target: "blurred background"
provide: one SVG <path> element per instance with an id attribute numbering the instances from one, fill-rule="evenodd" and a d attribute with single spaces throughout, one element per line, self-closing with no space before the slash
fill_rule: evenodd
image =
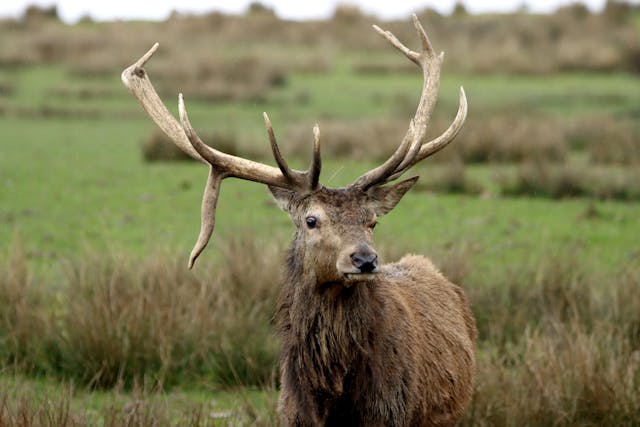
<path id="1" fill-rule="evenodd" d="M 222 189 L 214 237 L 192 272 L 186 269 L 187 256 L 198 232 L 200 198 L 208 170 L 175 150 L 120 82 L 120 73 L 158 41 L 161 47 L 145 68 L 168 108 L 176 113 L 178 92 L 184 93 L 192 122 L 206 143 L 226 152 L 273 165 L 261 113 L 267 110 L 283 151 L 294 168 L 304 168 L 310 157 L 313 124 L 318 123 L 322 132 L 323 185 L 341 187 L 388 157 L 404 136 L 420 95 L 422 77 L 417 68 L 371 29 L 372 23 L 390 31 L 414 50 L 419 44 L 408 15 L 416 13 L 436 49 L 445 52 L 439 101 L 428 131 L 431 138 L 440 134 L 456 116 L 459 86 L 465 87 L 470 109 L 464 129 L 452 144 L 409 172 L 422 176 L 416 187 L 376 230 L 378 248 L 389 262 L 410 251 L 428 254 L 451 280 L 462 285 L 471 298 L 479 329 L 477 390 L 462 425 L 636 425 L 640 424 L 640 7 L 638 2 L 428 2 L 291 4 L 284 2 L 159 4 L 149 9 L 126 3 L 2 2 L 0 15 L 0 425 L 96 425 L 276 425 L 278 342 L 271 323 L 283 257 L 294 228 L 261 185 L 227 180 Z"/>

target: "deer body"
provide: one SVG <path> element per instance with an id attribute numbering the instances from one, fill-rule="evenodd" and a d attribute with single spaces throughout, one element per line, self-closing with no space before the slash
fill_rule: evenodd
<path id="1" fill-rule="evenodd" d="M 369 283 L 340 289 L 328 288 L 309 297 L 307 305 L 297 306 L 289 290 L 285 290 L 279 305 L 278 327 L 283 341 L 281 376 L 280 412 L 287 425 L 341 425 L 380 426 L 403 426 L 408 425 L 443 426 L 454 425 L 470 398 L 474 371 L 474 348 L 475 326 L 464 295 L 459 288 L 447 282 L 426 258 L 411 256 L 384 267 L 379 278 Z M 291 311 L 305 312 L 306 321 L 294 326 Z"/>
<path id="2" fill-rule="evenodd" d="M 179 96 L 180 123 L 175 119 L 160 100 L 143 67 L 158 48 L 157 44 L 135 63 L 123 71 L 122 80 L 156 123 L 179 148 L 210 167 L 203 198 L 201 231 L 189 260 L 189 269 L 210 240 L 215 225 L 215 211 L 222 180 L 232 177 L 253 181 L 267 185 L 279 206 L 288 213 L 296 228 L 296 236 L 289 252 L 284 283 L 276 310 L 277 327 L 282 340 L 280 413 L 285 424 L 292 426 L 451 426 L 459 418 L 471 395 L 474 369 L 475 324 L 463 290 L 448 281 L 425 257 L 411 255 L 389 265 L 381 265 L 373 245 L 373 230 L 379 217 L 391 211 L 416 181 L 416 177 L 392 183 L 415 164 L 445 147 L 461 129 L 467 114 L 466 97 L 461 87 L 458 114 L 447 130 L 431 141 L 425 141 L 427 125 L 436 101 L 443 55 L 435 53 L 415 14 L 413 23 L 421 43 L 420 53 L 410 50 L 389 32 L 374 26 L 375 30 L 421 69 L 424 81 L 416 113 L 402 142 L 386 162 L 362 175 L 347 187 L 330 190 L 319 183 L 321 166 L 319 127 L 315 126 L 311 167 L 305 171 L 290 169 L 280 152 L 270 121 L 265 112 L 264 117 L 277 168 L 221 152 L 205 144 L 198 136 L 188 119 L 183 98 Z"/>

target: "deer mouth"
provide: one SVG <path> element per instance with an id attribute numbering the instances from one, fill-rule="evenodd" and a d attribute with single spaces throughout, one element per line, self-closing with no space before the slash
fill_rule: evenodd
<path id="1" fill-rule="evenodd" d="M 378 273 L 372 272 L 367 273 L 344 273 L 345 285 L 349 286 L 357 282 L 366 282 L 371 281 L 375 279 Z"/>

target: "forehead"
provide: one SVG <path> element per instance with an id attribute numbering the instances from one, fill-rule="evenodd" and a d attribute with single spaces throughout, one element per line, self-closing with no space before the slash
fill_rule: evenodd
<path id="1" fill-rule="evenodd" d="M 354 219 L 358 219 L 367 218 L 373 215 L 373 210 L 368 207 L 366 194 L 353 189 L 332 189 L 322 188 L 304 198 L 300 206 L 301 214 L 315 208 L 321 208 L 331 219 L 338 219 L 342 221 L 348 221 Z"/>

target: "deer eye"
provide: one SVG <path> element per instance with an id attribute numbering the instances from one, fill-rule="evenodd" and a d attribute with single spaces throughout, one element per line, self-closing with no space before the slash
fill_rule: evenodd
<path id="1" fill-rule="evenodd" d="M 313 216 L 310 216 L 306 218 L 306 222 L 307 226 L 309 229 L 313 229 L 316 228 L 317 224 L 317 218 Z"/>
<path id="2" fill-rule="evenodd" d="M 377 219 L 376 221 L 374 221 L 368 225 L 369 228 L 373 230 L 376 226 L 378 223 Z"/>

